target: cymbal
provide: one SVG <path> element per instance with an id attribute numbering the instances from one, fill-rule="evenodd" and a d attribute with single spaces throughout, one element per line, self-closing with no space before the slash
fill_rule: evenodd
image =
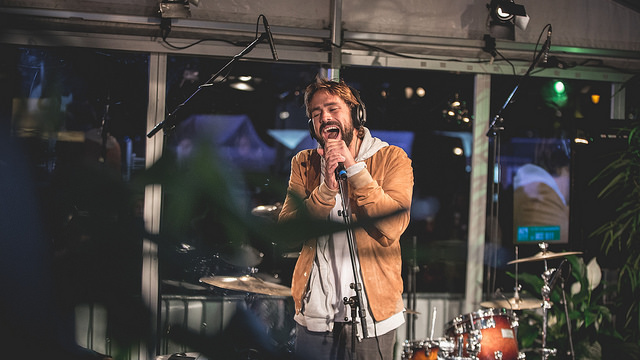
<path id="1" fill-rule="evenodd" d="M 220 255 L 220 258 L 231 265 L 243 267 L 254 267 L 259 265 L 263 260 L 264 254 L 252 246 L 247 244 L 243 244 L 234 248 Z"/>
<path id="2" fill-rule="evenodd" d="M 264 281 L 255 277 L 246 275 L 238 277 L 228 276 L 213 276 L 200 278 L 200 281 L 221 288 L 230 290 L 255 293 L 273 296 L 291 296 L 291 289 L 285 286 Z"/>
<path id="3" fill-rule="evenodd" d="M 267 218 L 272 220 L 276 220 L 280 212 L 282 205 L 279 203 L 272 205 L 261 205 L 254 207 L 251 211 L 251 215 Z"/>
<path id="4" fill-rule="evenodd" d="M 519 259 L 508 262 L 507 264 L 510 264 L 526 262 L 537 261 L 556 258 L 564 257 L 570 255 L 578 255 L 583 253 L 581 252 L 566 252 L 556 253 L 549 251 L 544 251 L 538 253 L 533 256 Z"/>
<path id="5" fill-rule="evenodd" d="M 175 280 L 162 280 L 162 283 L 168 285 L 176 287 L 183 288 L 189 290 L 201 291 L 205 291 L 208 289 L 207 288 L 200 285 L 193 284 L 188 282 Z"/>
<path id="6" fill-rule="evenodd" d="M 503 299 L 487 301 L 480 303 L 481 306 L 487 308 L 503 308 L 512 310 L 535 309 L 542 307 L 542 301 L 535 299 L 531 299 L 511 298 L 507 300 Z"/>
<path id="7" fill-rule="evenodd" d="M 417 315 L 421 314 L 421 313 L 411 309 L 406 309 L 405 312 L 406 314 L 410 314 Z"/>

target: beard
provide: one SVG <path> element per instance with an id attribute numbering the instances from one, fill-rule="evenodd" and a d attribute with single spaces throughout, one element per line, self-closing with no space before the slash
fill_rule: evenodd
<path id="1" fill-rule="evenodd" d="M 346 125 L 348 126 L 344 129 L 340 123 L 336 124 L 330 123 L 326 125 L 332 124 L 330 125 L 337 125 L 340 129 L 340 133 L 342 137 L 342 139 L 345 143 L 348 148 L 353 140 L 354 132 L 354 128 L 352 124 Z M 325 145 L 325 141 L 323 137 L 319 137 L 318 140 L 319 144 L 324 148 Z M 324 127 L 320 129 L 320 133 L 322 133 L 322 130 Z"/>

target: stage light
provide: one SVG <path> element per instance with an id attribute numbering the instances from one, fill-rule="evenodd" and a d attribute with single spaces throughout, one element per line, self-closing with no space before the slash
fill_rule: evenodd
<path id="1" fill-rule="evenodd" d="M 566 90 L 564 83 L 561 81 L 555 81 L 553 85 L 553 88 L 557 95 L 558 94 L 564 94 Z"/>
<path id="2" fill-rule="evenodd" d="M 197 7 L 199 4 L 199 0 L 162 0 L 159 4 L 159 10 L 161 17 L 166 19 L 175 18 L 188 18 L 191 16 L 190 9 L 190 3 Z"/>
<path id="3" fill-rule="evenodd" d="M 229 84 L 229 88 L 230 87 L 237 90 L 244 91 L 253 91 L 256 89 L 248 83 L 247 82 L 243 82 L 237 81 L 239 82 L 233 82 Z"/>
<path id="4" fill-rule="evenodd" d="M 591 94 L 591 100 L 593 104 L 598 104 L 600 100 L 600 95 L 598 94 Z"/>
<path id="5" fill-rule="evenodd" d="M 515 26 L 524 31 L 528 24 L 529 18 L 523 5 L 518 5 L 512 0 L 491 0 L 491 3 L 487 5 L 491 19 L 489 26 L 490 34 L 495 38 L 511 40 L 515 40 Z"/>
<path id="6" fill-rule="evenodd" d="M 491 3 L 492 16 L 495 16 L 496 19 L 502 21 L 508 21 L 514 18 L 514 16 L 527 16 L 524 6 L 516 4 L 511 0 L 493 0 Z"/>
<path id="7" fill-rule="evenodd" d="M 406 86 L 408 87 L 405 87 L 404 91 L 406 99 L 409 99 L 413 96 L 414 92 L 413 88 Z"/>
<path id="8" fill-rule="evenodd" d="M 469 113 L 466 101 L 460 99 L 459 93 L 455 93 L 453 99 L 450 99 L 447 103 L 447 107 L 442 110 L 443 118 L 448 123 L 460 129 L 466 129 L 471 125 L 472 121 L 472 117 Z"/>

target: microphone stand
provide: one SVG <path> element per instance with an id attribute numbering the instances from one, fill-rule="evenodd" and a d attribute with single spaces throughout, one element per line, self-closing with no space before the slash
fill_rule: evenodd
<path id="1" fill-rule="evenodd" d="M 532 71 L 539 62 L 545 50 L 545 46 L 543 46 L 526 72 L 519 80 L 515 87 L 509 95 L 504 103 L 497 113 L 493 118 L 486 136 L 493 138 L 494 144 L 490 159 L 491 163 L 500 170 L 501 169 L 500 160 L 500 147 L 501 143 L 500 136 L 500 132 L 504 130 L 502 114 L 509 104 L 522 83 L 525 79 L 529 78 Z M 494 170 L 493 175 L 499 179 L 492 179 L 491 197 L 489 233 L 492 240 L 497 239 L 498 233 L 499 196 L 501 174 L 496 174 Z M 489 270 L 487 273 L 489 278 L 486 284 L 492 284 Z M 488 289 L 487 293 L 493 292 L 493 289 Z"/>
<path id="2" fill-rule="evenodd" d="M 567 325 L 568 336 L 572 360 L 575 360 L 575 355 L 574 346 L 572 338 L 571 322 L 570 321 L 566 296 L 565 285 L 565 279 L 561 275 L 560 279 L 561 293 L 562 291 L 564 309 L 565 317 Z M 570 270 L 567 272 L 569 273 L 572 271 Z"/>
<path id="3" fill-rule="evenodd" d="M 213 81 L 219 77 L 222 73 L 234 63 L 255 48 L 256 45 L 264 40 L 268 40 L 268 34 L 264 31 L 259 37 L 254 40 L 238 54 L 237 54 L 217 72 L 211 76 L 208 80 L 197 88 L 185 101 L 180 104 L 162 121 L 155 126 L 147 135 L 148 139 L 152 137 L 161 129 L 168 130 L 172 130 L 176 125 L 176 114 L 199 92 L 204 88 L 214 85 Z"/>
<path id="4" fill-rule="evenodd" d="M 358 314 L 361 322 L 362 334 L 363 338 L 369 337 L 366 322 L 366 312 L 363 308 L 362 286 L 359 281 L 359 273 L 356 260 L 356 251 L 350 218 L 350 213 L 348 210 L 348 199 L 345 198 L 345 191 L 344 187 L 347 180 L 338 179 L 339 190 L 342 203 L 342 214 L 344 222 L 347 227 L 346 232 L 354 278 L 354 282 L 350 286 L 355 292 L 355 296 L 343 299 L 345 305 L 351 306 L 351 314 L 352 334 L 351 341 L 352 359 L 356 359 L 356 338 L 357 334 L 356 321 L 356 317 Z"/>

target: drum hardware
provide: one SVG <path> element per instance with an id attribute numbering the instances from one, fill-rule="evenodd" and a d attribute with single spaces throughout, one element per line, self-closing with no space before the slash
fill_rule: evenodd
<path id="1" fill-rule="evenodd" d="M 547 269 L 547 265 L 545 260 L 545 270 L 541 276 L 544 282 L 541 290 L 541 294 L 543 299 L 543 317 L 542 346 L 541 351 L 542 359 L 546 360 L 550 355 L 555 356 L 557 350 L 553 348 L 546 348 L 547 333 L 548 311 L 552 306 L 550 299 L 551 288 L 552 278 L 556 279 L 555 273 L 556 274 L 559 272 L 555 269 Z"/>

